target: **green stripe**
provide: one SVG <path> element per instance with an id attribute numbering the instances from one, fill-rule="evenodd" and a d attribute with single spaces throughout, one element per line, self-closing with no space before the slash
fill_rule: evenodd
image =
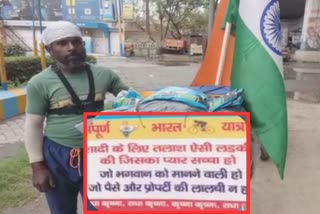
<path id="1" fill-rule="evenodd" d="M 239 5 L 239 0 L 229 0 L 229 2 L 225 17 L 222 25 L 222 29 L 225 29 L 227 21 L 233 25 L 232 30 L 232 34 L 234 34 L 236 26 L 235 24 L 236 24 L 239 13 L 238 11 Z"/>
<path id="2" fill-rule="evenodd" d="M 232 88 L 244 88 L 245 108 L 251 112 L 252 122 L 252 127 L 255 130 L 260 141 L 264 146 L 276 165 L 282 178 L 283 178 L 286 156 L 288 135 L 287 126 L 286 94 L 283 79 L 276 64 L 268 53 L 253 34 L 252 34 L 243 21 L 239 17 L 237 24 L 233 69 L 231 79 L 231 84 Z"/>

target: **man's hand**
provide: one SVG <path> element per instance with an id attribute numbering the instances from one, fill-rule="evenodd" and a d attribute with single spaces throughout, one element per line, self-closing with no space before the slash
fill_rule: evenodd
<path id="1" fill-rule="evenodd" d="M 51 189 L 55 187 L 54 182 L 52 176 L 50 172 L 47 168 L 45 164 L 42 162 L 36 162 L 31 164 L 32 170 L 32 178 L 33 186 L 40 192 L 47 192 L 51 190 Z"/>

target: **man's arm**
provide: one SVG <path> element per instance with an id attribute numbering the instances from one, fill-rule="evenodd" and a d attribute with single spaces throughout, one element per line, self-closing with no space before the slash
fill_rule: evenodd
<path id="1" fill-rule="evenodd" d="M 26 112 L 25 127 L 25 145 L 27 153 L 29 158 L 29 161 L 32 165 L 32 163 L 41 162 L 43 161 L 43 154 L 42 150 L 43 142 L 43 128 L 44 124 L 45 116 L 27 113 Z"/>
<path id="2" fill-rule="evenodd" d="M 32 81 L 30 81 L 27 86 L 27 97 L 26 108 L 25 131 L 25 144 L 26 150 L 28 154 L 30 163 L 38 162 L 43 160 L 43 154 L 42 150 L 43 140 L 43 132 L 44 122 L 46 114 L 49 104 L 49 100 L 46 99 L 43 91 L 39 84 L 35 84 L 38 86 L 34 86 Z"/>
<path id="3" fill-rule="evenodd" d="M 115 72 L 111 71 L 111 80 L 110 84 L 111 83 L 109 87 L 109 92 L 111 93 L 115 96 L 117 96 L 118 93 L 123 90 L 129 90 L 129 87 L 125 84 L 123 82 L 120 78 Z"/>
<path id="4" fill-rule="evenodd" d="M 42 93 L 39 93 L 39 89 L 28 83 L 27 90 L 27 103 L 25 125 L 25 147 L 31 164 L 32 172 L 32 180 L 34 187 L 38 189 L 38 191 L 42 192 L 46 192 L 53 188 L 54 184 L 53 179 L 44 161 L 43 150 L 43 130 L 46 112 L 48 107 L 48 101 Z"/>

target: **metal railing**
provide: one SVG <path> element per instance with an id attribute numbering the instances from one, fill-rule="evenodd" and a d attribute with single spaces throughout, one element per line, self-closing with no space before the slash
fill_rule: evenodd
<path id="1" fill-rule="evenodd" d="M 26 51 L 32 51 L 32 48 L 29 47 L 21 36 L 16 32 L 15 31 L 11 26 L 7 26 L 5 25 L 3 17 L 0 14 L 0 20 L 1 24 L 0 25 L 2 28 L 6 29 L 6 34 L 9 39 L 14 43 L 20 46 Z"/>

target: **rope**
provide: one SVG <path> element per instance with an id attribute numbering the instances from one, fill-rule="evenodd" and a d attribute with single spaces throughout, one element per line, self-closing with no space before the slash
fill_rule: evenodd
<path id="1" fill-rule="evenodd" d="M 77 167 L 78 171 L 80 177 L 81 176 L 80 163 L 81 165 L 80 152 L 81 150 L 78 148 L 73 148 L 70 152 L 70 156 L 69 163 L 70 167 L 76 169 Z M 77 158 L 77 161 L 75 165 L 74 164 L 74 159 Z"/>

